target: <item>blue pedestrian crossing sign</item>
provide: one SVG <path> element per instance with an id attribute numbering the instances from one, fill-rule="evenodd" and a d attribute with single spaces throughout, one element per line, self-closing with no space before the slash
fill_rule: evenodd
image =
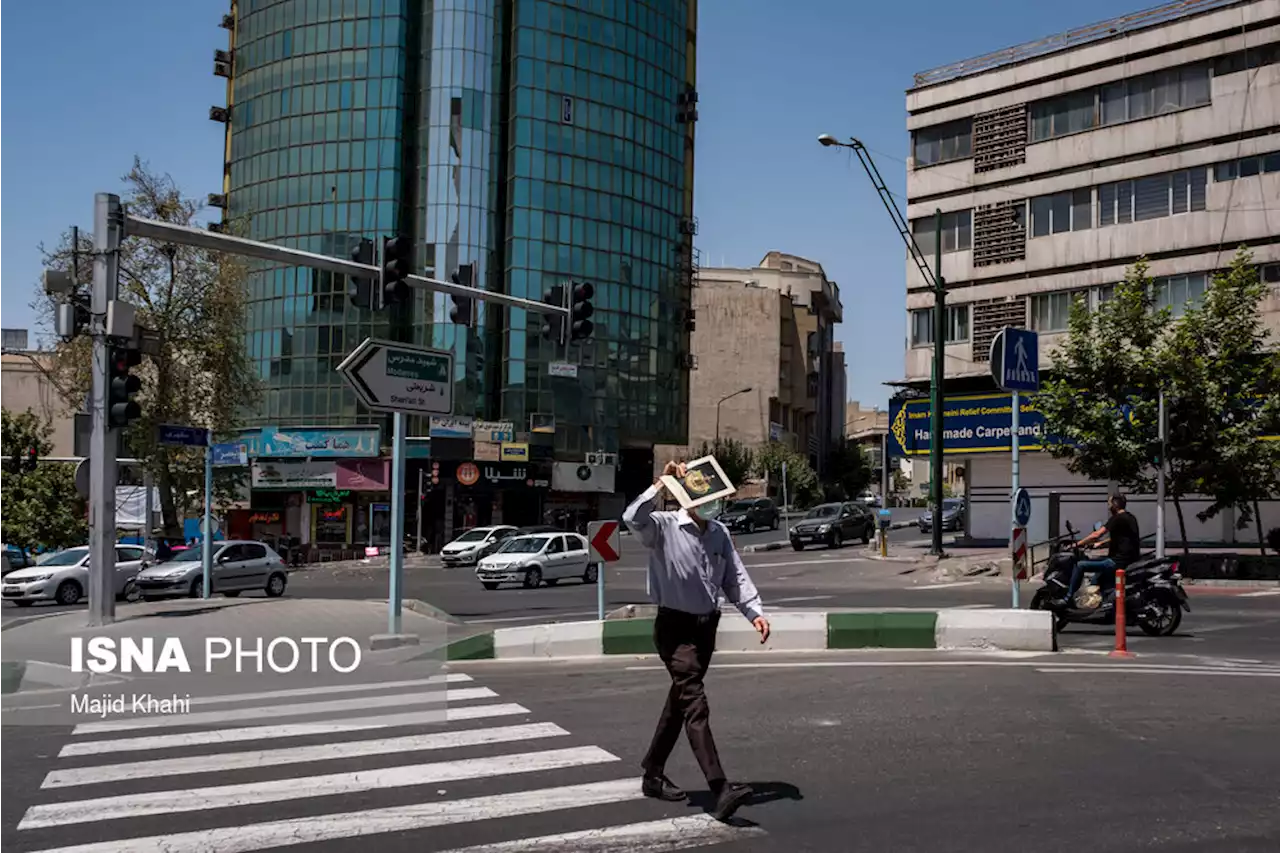
<path id="1" fill-rule="evenodd" d="M 1026 527 L 1029 523 L 1032 512 L 1031 498 L 1026 488 L 1019 488 L 1015 494 L 1014 503 L 1014 521 L 1016 526 L 1021 527 Z"/>
<path id="2" fill-rule="evenodd" d="M 991 373 L 998 386 L 1004 390 L 1022 392 L 1037 392 L 1039 387 L 1038 350 L 1038 333 L 1030 330 L 1007 327 L 1000 331 L 992 341 L 990 357 Z"/>

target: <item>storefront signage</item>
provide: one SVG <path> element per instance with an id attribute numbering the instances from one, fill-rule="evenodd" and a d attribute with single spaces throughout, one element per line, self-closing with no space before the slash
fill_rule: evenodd
<path id="1" fill-rule="evenodd" d="M 336 466 L 334 462 L 304 462 L 300 461 L 278 462 L 260 462 L 251 465 L 251 484 L 254 489 L 282 489 L 297 490 L 327 488 L 334 488 L 337 484 Z"/>
<path id="2" fill-rule="evenodd" d="M 526 443 L 503 443 L 501 446 L 501 461 L 508 462 L 529 462 L 529 445 Z"/>
<path id="3" fill-rule="evenodd" d="M 478 462 L 495 462 L 500 461 L 502 445 L 492 442 L 476 441 L 474 444 L 474 459 Z"/>
<path id="4" fill-rule="evenodd" d="M 499 443 L 513 440 L 515 428 L 513 422 L 507 421 L 477 421 L 474 425 L 474 440 Z"/>
<path id="5" fill-rule="evenodd" d="M 451 476 L 460 486 L 482 488 L 524 488 L 545 489 L 550 487 L 550 477 L 547 465 L 522 463 L 469 461 L 453 465 L 447 462 L 433 464 L 432 476 L 444 481 Z"/>
<path id="6" fill-rule="evenodd" d="M 456 474 L 458 482 L 465 486 L 470 486 L 475 484 L 479 479 L 479 470 L 475 464 L 470 462 L 464 462 L 457 467 Z"/>
<path id="7" fill-rule="evenodd" d="M 340 461 L 336 463 L 337 480 L 336 484 L 339 488 L 357 491 L 388 491 L 390 487 L 390 464 L 388 460 L 380 459 L 376 460 L 360 460 Z"/>
<path id="8" fill-rule="evenodd" d="M 471 439 L 473 434 L 473 419 L 468 417 L 432 416 L 429 423 L 429 437 L 434 438 L 452 438 Z"/>
<path id="9" fill-rule="evenodd" d="M 785 432 L 782 424 L 774 422 L 769 422 L 769 437 L 771 441 L 781 441 Z"/>
<path id="10" fill-rule="evenodd" d="M 273 524 L 277 524 L 281 522 L 281 512 L 258 511 L 251 514 L 249 518 L 249 523 Z"/>
<path id="11" fill-rule="evenodd" d="M 299 458 L 303 457 L 324 458 L 375 457 L 380 456 L 381 429 L 375 426 L 367 427 L 332 428 L 282 429 L 271 427 L 264 427 L 259 430 L 249 430 L 241 433 L 241 443 L 247 444 L 248 456 L 254 458 Z"/>
<path id="12" fill-rule="evenodd" d="M 944 454 L 966 455 L 1010 452 L 1012 445 L 1012 395 L 1005 393 L 952 396 L 945 399 L 943 411 Z M 930 428 L 931 406 L 928 398 L 891 402 L 889 450 L 891 456 L 924 456 L 930 453 Z M 1042 449 L 1044 417 L 1035 407 L 1034 397 L 1024 395 L 1020 399 L 1020 450 L 1034 452 Z"/>
<path id="13" fill-rule="evenodd" d="M 312 504 L 339 504 L 349 499 L 351 495 L 351 491 L 347 489 L 317 489 L 308 496 L 308 502 Z"/>
<path id="14" fill-rule="evenodd" d="M 616 470 L 614 465 L 591 465 L 575 462 L 556 462 L 553 467 L 552 476 L 552 487 L 555 491 L 568 492 L 613 493 L 615 489 Z"/>

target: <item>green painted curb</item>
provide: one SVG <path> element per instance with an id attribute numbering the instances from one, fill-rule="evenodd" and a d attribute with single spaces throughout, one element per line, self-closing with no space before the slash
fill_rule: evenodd
<path id="1" fill-rule="evenodd" d="M 449 643 L 446 649 L 446 660 L 487 660 L 495 658 L 494 632 L 486 632 Z"/>
<path id="2" fill-rule="evenodd" d="M 933 612 L 827 613 L 827 649 L 878 648 L 907 648 L 930 649 L 936 647 L 935 632 L 937 614 Z"/>
<path id="3" fill-rule="evenodd" d="M 5 661 L 0 668 L 0 693 L 6 695 L 18 692 L 26 671 L 26 661 Z"/>
<path id="4" fill-rule="evenodd" d="M 615 654 L 631 654 L 646 655 L 656 653 L 653 638 L 654 623 L 652 619 L 623 619 L 602 622 L 602 653 L 606 655 Z"/>

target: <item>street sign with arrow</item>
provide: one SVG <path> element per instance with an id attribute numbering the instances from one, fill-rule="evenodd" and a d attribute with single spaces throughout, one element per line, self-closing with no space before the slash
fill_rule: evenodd
<path id="1" fill-rule="evenodd" d="M 367 338 L 337 368 L 365 405 L 374 410 L 415 414 L 452 414 L 453 356 L 450 352 Z"/>

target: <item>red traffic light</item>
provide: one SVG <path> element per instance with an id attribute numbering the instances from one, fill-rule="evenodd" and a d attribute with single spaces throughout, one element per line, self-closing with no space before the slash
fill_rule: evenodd
<path id="1" fill-rule="evenodd" d="M 573 297 L 573 301 L 578 302 L 592 299 L 594 296 L 594 288 L 592 284 L 588 282 L 575 284 L 572 293 Z"/>

